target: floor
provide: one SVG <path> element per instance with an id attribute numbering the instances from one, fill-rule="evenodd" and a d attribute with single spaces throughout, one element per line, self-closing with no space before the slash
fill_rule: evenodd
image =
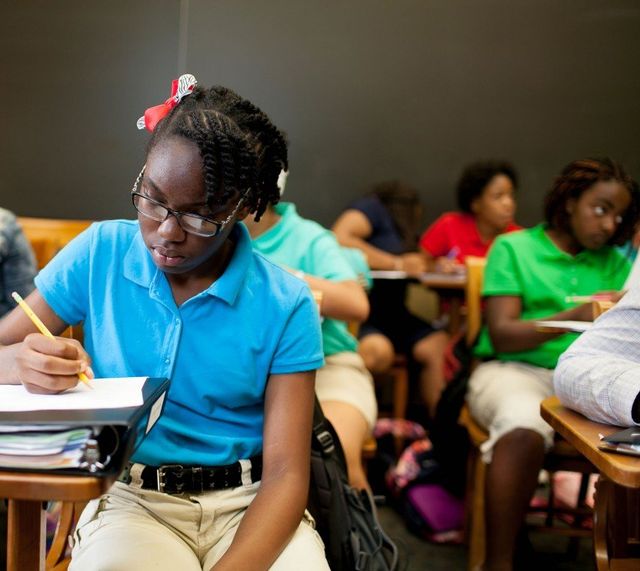
<path id="1" fill-rule="evenodd" d="M 401 557 L 401 571 L 465 571 L 467 564 L 467 554 L 466 547 L 462 545 L 450 545 L 430 543 L 408 532 L 402 520 L 396 511 L 389 507 L 380 507 L 379 516 L 382 526 L 398 545 Z M 586 539 L 580 540 L 576 559 L 569 558 L 567 554 L 568 538 L 537 533 L 529 533 L 533 551 L 526 559 L 531 563 L 526 569 L 543 569 L 547 571 L 595 571 L 591 541 Z"/>

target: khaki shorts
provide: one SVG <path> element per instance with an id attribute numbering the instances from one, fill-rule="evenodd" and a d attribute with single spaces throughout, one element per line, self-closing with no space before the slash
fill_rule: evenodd
<path id="1" fill-rule="evenodd" d="M 517 362 L 505 362 L 496 360 L 483 363 L 472 373 L 466 398 L 472 417 L 489 431 L 489 439 L 480 446 L 484 462 L 491 463 L 493 446 L 502 436 L 517 428 L 525 428 L 538 432 L 544 439 L 547 450 L 553 443 L 554 431 L 540 415 L 540 402 L 553 393 L 553 370 Z"/>
<path id="2" fill-rule="evenodd" d="M 88 504 L 81 515 L 73 537 L 71 571 L 107 570 L 112 571 L 138 570 L 171 571 L 198 571 L 211 569 L 230 546 L 247 507 L 256 495 L 260 482 L 226 490 L 214 491 L 197 494 L 170 495 L 154 491 L 139 489 L 116 481 L 108 493 Z M 287 545 L 270 569 L 280 571 L 296 571 L 303 569 L 318 571 L 330 571 L 324 553 L 324 545 L 314 527 L 313 518 L 305 511 L 305 516 Z M 256 549 L 260 544 L 260 537 L 255 537 Z"/>
<path id="3" fill-rule="evenodd" d="M 366 420 L 370 431 L 374 427 L 377 417 L 377 405 L 372 376 L 366 368 L 360 354 L 353 352 L 344 352 L 325 357 L 325 366 L 316 371 L 316 392 L 319 402 L 334 401 L 347 403 L 359 410 Z"/>

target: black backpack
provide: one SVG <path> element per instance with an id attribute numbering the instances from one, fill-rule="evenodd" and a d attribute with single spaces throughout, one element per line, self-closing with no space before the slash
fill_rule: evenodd
<path id="1" fill-rule="evenodd" d="M 311 458 L 311 475 L 308 508 L 316 521 L 318 531 L 324 542 L 327 559 L 332 571 L 394 571 L 398 569 L 398 551 L 396 546 L 382 529 L 378 520 L 374 500 L 369 492 L 356 490 L 349 485 L 345 457 L 338 438 L 332 425 L 324 416 L 316 398 L 314 413 Z"/>

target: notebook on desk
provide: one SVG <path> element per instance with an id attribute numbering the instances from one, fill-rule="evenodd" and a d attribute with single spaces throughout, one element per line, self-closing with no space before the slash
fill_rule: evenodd
<path id="1" fill-rule="evenodd" d="M 81 386 L 76 391 L 61 395 L 31 395 L 33 399 L 20 393 L 21 387 L 0 384 L 0 447 L 5 453 L 5 469 L 30 471 L 44 470 L 51 472 L 103 475 L 119 473 L 130 456 L 157 421 L 163 409 L 170 380 L 159 378 L 131 378 L 131 385 L 137 384 L 139 395 L 129 394 L 124 401 L 115 394 L 107 396 L 107 384 L 111 383 L 113 393 L 118 392 L 118 383 L 112 381 L 127 381 L 127 379 L 99 379 L 91 380 L 96 392 Z M 78 442 L 77 438 L 86 438 L 80 443 L 82 453 L 69 454 L 69 462 L 57 464 L 55 454 L 69 453 Z M 23 447 L 22 453 L 31 458 L 21 463 L 17 454 L 7 454 L 11 447 Z M 70 443 L 64 443 L 63 432 L 70 432 Z M 101 397 L 110 408 L 99 408 Z M 45 448 L 52 441 L 56 442 L 57 448 Z M 89 429 L 90 435 L 80 434 L 80 429 Z M 37 457 L 40 452 L 42 462 L 39 467 Z M 115 406 L 120 402 L 133 406 Z M 0 454 L 0 470 L 2 467 L 2 454 Z M 51 458 L 44 458 L 52 450 Z M 24 447 L 30 448 L 26 454 Z"/>

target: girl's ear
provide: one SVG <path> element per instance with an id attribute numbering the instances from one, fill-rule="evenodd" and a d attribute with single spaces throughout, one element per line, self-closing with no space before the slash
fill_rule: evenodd
<path id="1" fill-rule="evenodd" d="M 477 215 L 479 208 L 480 197 L 477 197 L 472 200 L 470 204 L 470 208 L 471 212 L 475 215 Z"/>
<path id="2" fill-rule="evenodd" d="M 569 198 L 565 204 L 565 209 L 567 214 L 572 215 L 575 208 L 576 199 L 574 198 Z"/>

